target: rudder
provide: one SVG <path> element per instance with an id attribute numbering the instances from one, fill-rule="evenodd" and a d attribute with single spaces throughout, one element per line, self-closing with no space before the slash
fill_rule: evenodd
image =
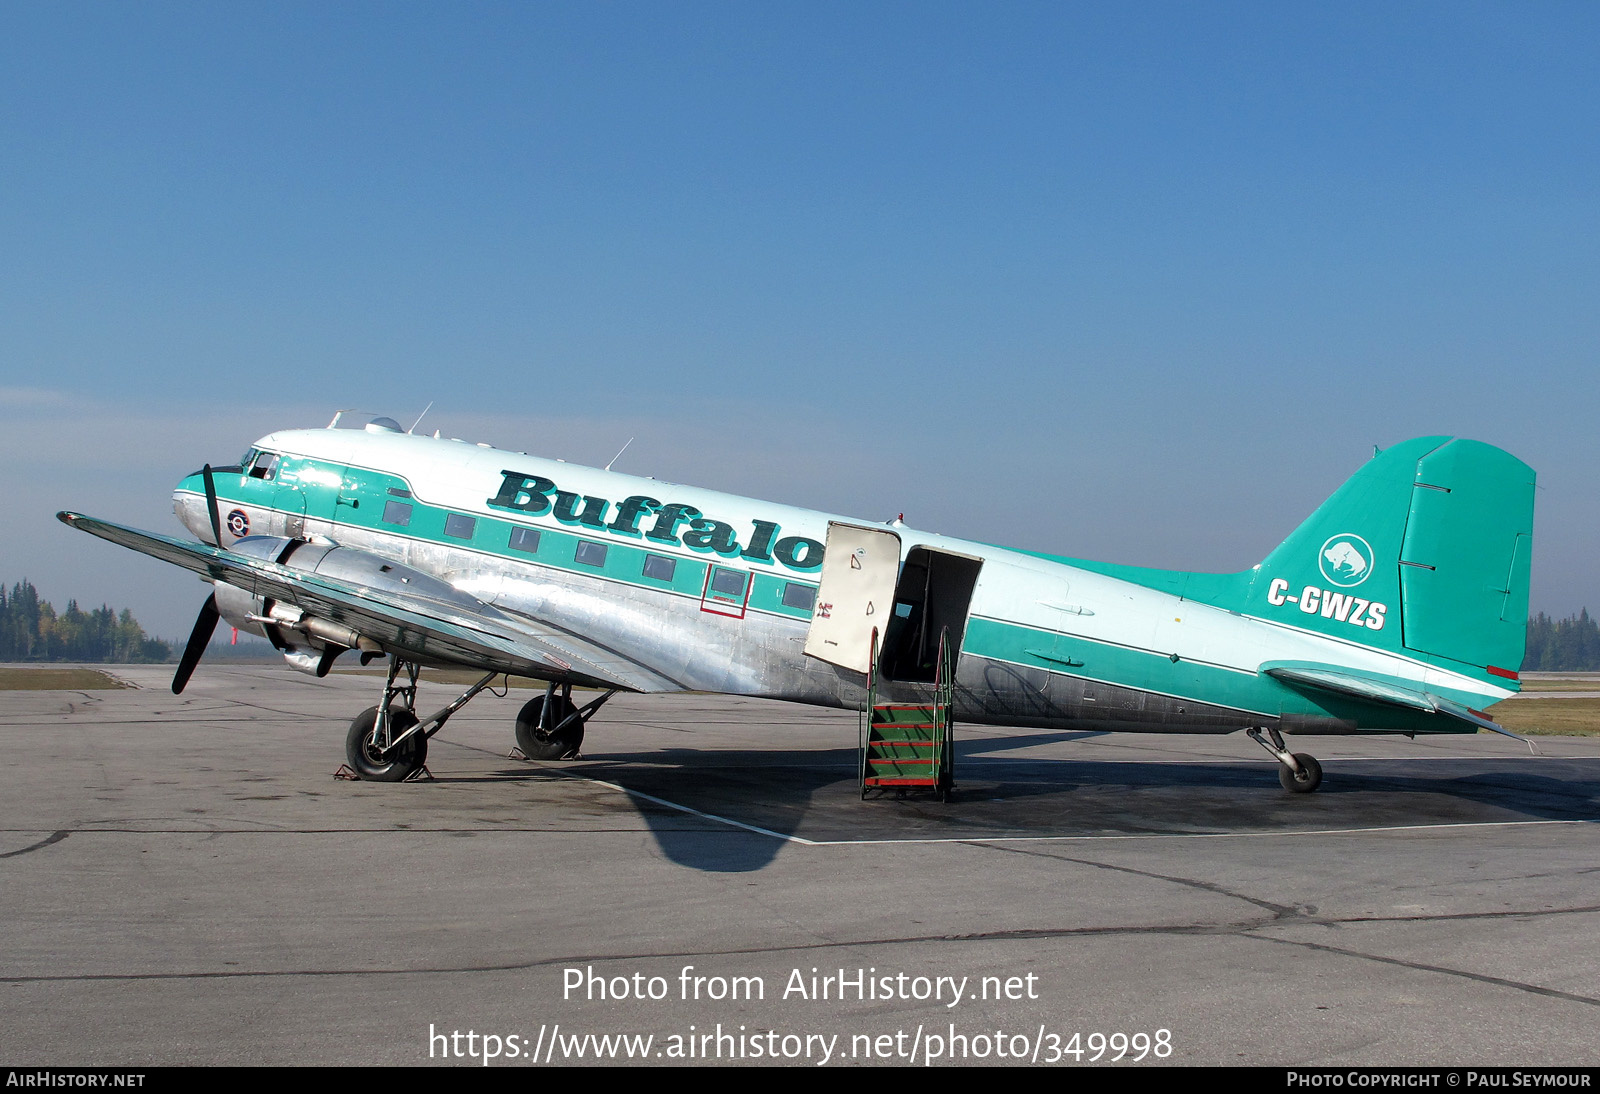
<path id="1" fill-rule="evenodd" d="M 1455 440 L 1420 459 L 1399 564 L 1404 643 L 1409 650 L 1448 658 L 1499 676 L 1514 676 L 1524 657 L 1530 581 L 1535 472 L 1530 467 L 1500 449 L 1477 441 Z"/>

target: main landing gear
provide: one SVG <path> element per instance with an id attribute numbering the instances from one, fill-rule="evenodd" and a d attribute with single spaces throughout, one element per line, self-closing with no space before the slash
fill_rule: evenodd
<path id="1" fill-rule="evenodd" d="M 1309 793 L 1319 788 L 1322 778 L 1322 770 L 1319 762 L 1309 754 L 1289 752 L 1278 730 L 1274 727 L 1265 727 L 1265 733 L 1270 736 L 1270 741 L 1264 737 L 1262 728 L 1253 728 L 1247 731 L 1247 735 L 1276 757 L 1280 761 L 1279 777 L 1281 785 L 1287 790 L 1296 793 Z"/>
<path id="2" fill-rule="evenodd" d="M 391 657 L 381 703 L 364 711 L 351 723 L 346 739 L 347 763 L 359 779 L 399 783 L 415 776 L 424 767 L 429 739 L 442 728 L 445 722 L 501 674 L 490 671 L 447 706 L 422 720 L 415 711 L 420 665 Z M 520 711 L 516 724 L 516 740 L 526 757 L 540 761 L 576 757 L 584 736 L 585 723 L 616 691 L 608 690 L 579 709 L 571 700 L 571 684 L 549 683 L 545 695 L 529 701 Z"/>
<path id="3" fill-rule="evenodd" d="M 616 691 L 609 690 L 579 709 L 571 699 L 571 683 L 561 685 L 557 695 L 557 684 L 553 681 L 548 684 L 545 695 L 531 699 L 522 708 L 517 718 L 515 732 L 517 745 L 529 760 L 555 760 L 577 757 L 584 737 L 586 722 Z"/>
<path id="4" fill-rule="evenodd" d="M 352 722 L 346 738 L 347 763 L 362 780 L 388 782 L 405 781 L 421 770 L 426 760 L 428 739 L 437 732 L 451 716 L 491 683 L 499 673 L 491 671 L 446 707 L 419 721 L 415 708 L 419 669 L 418 664 L 391 657 L 381 704 L 365 711 Z M 402 667 L 407 675 L 404 683 L 397 683 Z"/>

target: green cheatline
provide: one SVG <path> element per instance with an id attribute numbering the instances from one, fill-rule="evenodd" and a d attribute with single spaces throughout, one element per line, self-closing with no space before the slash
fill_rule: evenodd
<path id="1" fill-rule="evenodd" d="M 129 685 L 101 671 L 82 668 L 28 667 L 0 667 L 0 691 L 39 690 L 112 690 L 125 688 Z"/>

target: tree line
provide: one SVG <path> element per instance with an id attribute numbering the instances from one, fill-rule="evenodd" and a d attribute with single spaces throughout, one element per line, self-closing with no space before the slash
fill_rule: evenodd
<path id="1" fill-rule="evenodd" d="M 32 584 L 25 579 L 7 589 L 0 583 L 0 661 L 61 661 L 129 663 L 170 661 L 174 656 L 172 643 L 148 637 L 127 608 L 118 613 L 107 605 L 85 612 L 71 599 L 64 613 L 58 613 L 48 601 L 41 600 Z M 1556 620 L 1541 612 L 1529 619 L 1523 671 L 1600 671 L 1600 625 L 1583 609 L 1578 615 Z"/>
<path id="2" fill-rule="evenodd" d="M 127 608 L 118 613 L 106 604 L 85 613 L 74 600 L 69 600 L 66 611 L 58 613 L 50 602 L 41 600 L 31 582 L 24 580 L 7 589 L 0 584 L 0 661 L 58 661 L 131 663 L 168 661 L 174 656 L 170 643 L 148 637 Z"/>
<path id="3" fill-rule="evenodd" d="M 1585 607 L 1578 615 L 1555 621 L 1542 612 L 1531 618 L 1528 623 L 1526 656 L 1522 667 L 1524 671 L 1600 671 L 1600 625 L 1589 616 Z"/>

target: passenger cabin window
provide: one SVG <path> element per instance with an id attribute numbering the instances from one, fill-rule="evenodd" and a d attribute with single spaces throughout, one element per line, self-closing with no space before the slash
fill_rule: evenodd
<path id="1" fill-rule="evenodd" d="M 710 588 L 713 593 L 731 597 L 742 597 L 744 593 L 746 576 L 743 572 L 735 570 L 725 569 L 719 567 L 715 571 L 711 581 Z"/>
<path id="2" fill-rule="evenodd" d="M 475 518 L 460 514 L 450 513 L 446 518 L 444 531 L 446 535 L 461 539 L 471 539 L 475 530 Z"/>
<path id="3" fill-rule="evenodd" d="M 808 611 L 813 610 L 815 602 L 815 587 L 803 584 L 790 582 L 785 585 L 782 601 L 785 606 Z"/>
<path id="4" fill-rule="evenodd" d="M 539 547 L 541 534 L 538 529 L 519 527 L 513 527 L 510 532 L 509 545 L 511 549 L 530 554 L 536 553 Z"/>
<path id="5" fill-rule="evenodd" d="M 607 553 L 607 545 L 596 541 L 581 540 L 577 545 L 575 556 L 578 563 L 595 567 L 601 567 L 605 564 Z"/>
<path id="6" fill-rule="evenodd" d="M 270 481 L 274 479 L 280 458 L 278 454 L 266 452 L 258 452 L 250 463 L 248 471 L 249 477 Z"/>
<path id="7" fill-rule="evenodd" d="M 400 526 L 409 526 L 412 514 L 412 504 L 390 500 L 386 502 L 383 517 L 384 522 Z"/>
<path id="8" fill-rule="evenodd" d="M 664 581 L 671 581 L 675 573 L 676 560 L 670 557 L 653 554 L 646 554 L 643 566 L 643 576 Z"/>

